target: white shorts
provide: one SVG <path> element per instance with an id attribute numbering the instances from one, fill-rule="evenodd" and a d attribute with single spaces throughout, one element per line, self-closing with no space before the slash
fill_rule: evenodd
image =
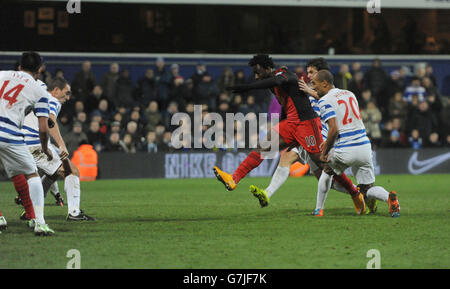
<path id="1" fill-rule="evenodd" d="M 46 174 L 51 176 L 55 174 L 58 169 L 62 164 L 62 161 L 61 161 L 57 151 L 57 148 L 55 147 L 51 144 L 49 144 L 48 148 L 51 153 L 53 157 L 51 161 L 47 161 L 47 155 L 42 152 L 41 150 L 41 146 L 35 146 L 29 147 L 29 149 L 34 158 L 35 161 L 38 168 Z"/>
<path id="2" fill-rule="evenodd" d="M 36 164 L 29 150 L 27 145 L 23 144 L 12 144 L 0 142 L 0 159 L 2 163 L 8 178 L 11 178 L 20 174 L 29 175 L 37 172 Z"/>
<path id="3" fill-rule="evenodd" d="M 319 168 L 311 158 L 309 157 L 309 153 L 301 146 L 292 149 L 292 151 L 296 152 L 298 155 L 300 159 L 300 162 L 305 165 L 306 164 L 308 164 L 310 168 L 310 172 L 313 173 Z"/>
<path id="4" fill-rule="evenodd" d="M 372 160 L 372 150 L 370 144 L 359 146 L 334 149 L 331 149 L 329 153 L 330 166 L 336 174 L 340 175 L 349 167 L 351 166 L 352 172 L 356 179 L 358 184 L 371 184 L 375 182 L 375 177 L 374 168 Z"/>

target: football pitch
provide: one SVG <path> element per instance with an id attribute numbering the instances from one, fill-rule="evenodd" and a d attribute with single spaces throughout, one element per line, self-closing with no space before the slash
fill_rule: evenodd
<path id="1" fill-rule="evenodd" d="M 98 218 L 97 222 L 66 222 L 67 207 L 57 207 L 51 194 L 47 197 L 45 212 L 47 222 L 57 233 L 51 237 L 36 237 L 19 218 L 22 209 L 13 202 L 15 194 L 12 182 L 0 182 L 0 208 L 10 227 L 0 235 L 0 268 L 51 268 L 64 269 L 70 259 L 66 253 L 71 249 L 79 250 L 81 268 L 250 268 L 258 269 L 275 268 L 365 268 L 372 257 L 366 254 L 373 248 L 379 252 L 381 268 L 450 268 L 450 175 L 386 175 L 377 177 L 377 184 L 398 191 L 401 213 L 401 218 L 390 218 L 386 203 L 378 203 L 377 215 L 355 216 L 350 196 L 334 191 L 329 192 L 323 218 L 310 216 L 315 206 L 317 180 L 312 177 L 290 178 L 273 197 L 269 206 L 262 209 L 248 190 L 249 185 L 254 184 L 263 188 L 269 184 L 269 178 L 249 178 L 242 180 L 235 191 L 229 192 L 215 179 L 195 179 L 173 180 L 166 179 L 104 180 L 82 184 L 81 207 L 88 214 Z M 61 181 L 60 190 L 64 189 Z"/>

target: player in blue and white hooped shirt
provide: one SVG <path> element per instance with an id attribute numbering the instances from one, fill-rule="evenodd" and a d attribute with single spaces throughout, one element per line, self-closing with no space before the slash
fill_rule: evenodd
<path id="1" fill-rule="evenodd" d="M 8 177 L 13 180 L 15 187 L 18 192 L 29 191 L 29 198 L 27 204 L 30 198 L 35 215 L 34 232 L 38 235 L 50 235 L 55 232 L 47 226 L 44 217 L 44 200 L 42 183 L 37 172 L 37 168 L 33 158 L 24 141 L 24 136 L 21 130 L 26 112 L 32 110 L 38 119 L 37 131 L 41 141 L 47 144 L 41 147 L 41 152 L 46 158 L 51 160 L 53 156 L 47 146 L 48 138 L 48 119 L 49 115 L 48 98 L 46 92 L 38 84 L 36 80 L 42 65 L 42 60 L 39 54 L 35 52 L 24 52 L 22 56 L 19 68 L 20 71 L 0 71 L 0 157 Z M 24 196 L 28 197 L 28 193 Z"/>
<path id="2" fill-rule="evenodd" d="M 316 209 L 322 211 L 328 192 L 331 187 L 332 178 L 332 174 L 341 175 L 349 166 L 358 183 L 361 192 L 369 199 L 374 199 L 383 201 L 388 203 L 389 211 L 392 217 L 398 217 L 400 214 L 400 208 L 395 191 L 389 192 L 379 186 L 373 186 L 375 179 L 374 167 L 373 166 L 371 144 L 369 139 L 366 134 L 366 130 L 360 115 L 358 103 L 353 93 L 347 90 L 335 88 L 333 82 L 333 76 L 328 70 L 321 70 L 314 75 L 311 81 L 312 88 L 316 91 L 320 99 L 318 103 L 323 121 L 327 123 L 328 127 L 328 133 L 327 140 L 321 144 L 321 160 L 326 164 L 319 180 Z"/>
<path id="3" fill-rule="evenodd" d="M 84 213 L 80 208 L 80 194 L 81 196 L 80 185 L 79 172 L 77 168 L 68 158 L 69 154 L 58 127 L 57 118 L 63 104 L 70 99 L 71 93 L 70 86 L 66 79 L 56 78 L 50 82 L 48 87 L 41 83 L 47 90 L 49 102 L 49 117 L 55 125 L 49 129 L 50 136 L 54 139 L 58 147 L 51 144 L 47 144 L 53 154 L 60 157 L 49 161 L 40 151 L 41 144 L 39 139 L 35 133 L 37 124 L 37 118 L 32 112 L 25 117 L 23 131 L 26 136 L 25 141 L 36 162 L 37 167 L 45 174 L 42 178 L 42 183 L 45 194 L 55 184 L 58 177 L 64 178 L 64 188 L 67 195 L 68 213 L 67 220 L 96 220 Z"/>
<path id="4" fill-rule="evenodd" d="M 311 171 L 318 180 L 322 172 L 322 168 L 318 167 L 309 157 L 308 153 L 304 150 L 302 146 L 299 146 L 283 153 L 280 158 L 279 164 L 272 177 L 269 185 L 265 190 L 260 189 L 256 186 L 252 186 L 250 190 L 257 190 L 260 194 L 264 194 L 269 201 L 271 197 L 287 179 L 289 175 L 291 165 L 296 162 L 299 161 L 304 164 L 308 163 Z M 354 186 L 349 178 L 344 174 L 341 176 L 337 177 L 333 183 L 333 188 L 338 191 L 346 193 L 349 193 L 352 198 L 357 213 L 359 213 L 364 202 L 356 186 Z M 318 97 L 316 92 L 310 88 L 306 82 L 302 79 L 299 79 L 299 88 L 309 95 L 309 99 L 316 114 L 320 116 L 320 109 L 318 105 Z M 307 75 L 309 79 L 321 69 L 330 69 L 328 63 L 322 58 L 316 58 L 309 61 L 307 65 Z M 327 125 L 321 119 L 322 125 L 322 137 L 326 140 L 328 129 Z"/>
<path id="5" fill-rule="evenodd" d="M 40 142 L 38 133 L 37 128 L 36 116 L 31 113 L 25 117 L 24 124 L 22 131 L 25 136 L 25 142 L 29 147 L 32 153 L 35 149 L 40 149 Z M 49 114 L 57 117 L 61 109 L 61 103 L 51 94 L 47 92 L 47 85 L 38 79 L 38 83 L 47 93 L 49 108 Z M 55 198 L 58 205 L 63 206 L 64 202 L 63 198 L 59 192 L 59 188 L 57 182 L 54 182 L 49 190 Z M 43 165 L 47 168 L 40 170 L 46 173 L 53 170 L 56 165 L 56 170 L 61 164 L 60 158 L 54 158 L 53 160 Z M 53 155 L 59 155 L 60 152 L 58 148 L 49 143 L 49 149 L 52 151 Z M 19 205 L 21 202 L 20 198 L 17 195 L 15 201 Z M 47 193 L 44 187 L 44 196 L 46 197 Z M 43 167 L 38 162 L 38 168 Z M 24 214 L 20 218 L 25 219 Z M 52 120 L 53 124 L 56 123 Z"/>

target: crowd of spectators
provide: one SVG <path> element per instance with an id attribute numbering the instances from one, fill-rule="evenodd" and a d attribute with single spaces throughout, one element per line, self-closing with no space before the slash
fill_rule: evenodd
<path id="1" fill-rule="evenodd" d="M 171 141 L 173 131 L 178 127 L 171 124 L 171 117 L 178 111 L 193 115 L 195 104 L 201 104 L 203 116 L 208 112 L 218 112 L 225 120 L 225 113 L 229 112 L 256 113 L 267 112 L 273 95 L 262 91 L 253 91 L 243 94 L 233 94 L 225 90 L 227 86 L 252 81 L 242 70 L 234 71 L 229 67 L 224 67 L 221 75 L 215 79 L 211 76 L 204 62 L 199 62 L 194 73 L 188 76 L 180 74 L 179 64 L 166 65 L 164 58 L 159 58 L 154 68 L 146 70 L 145 75 L 135 83 L 130 79 L 129 71 L 125 69 L 121 70 L 118 63 L 111 63 L 109 71 L 100 79 L 96 79 L 89 61 L 83 62 L 80 71 L 76 73 L 71 81 L 71 85 L 73 97 L 63 108 L 58 118 L 61 131 L 71 154 L 82 141 L 89 143 L 99 152 L 124 152 L 128 153 L 143 152 L 153 153 L 175 151 Z M 376 59 L 368 71 L 362 72 L 360 63 L 342 64 L 335 76 L 336 87 L 351 90 L 356 96 L 360 105 L 361 115 L 374 147 L 414 147 L 412 148 L 450 146 L 450 99 L 440 96 L 432 66 L 421 67 L 413 74 L 406 66 L 387 74 L 380 61 Z M 295 66 L 295 72 L 300 76 L 305 74 L 303 66 Z M 41 75 L 44 81 L 48 81 L 52 76 L 47 72 Z M 64 71 L 58 70 L 55 74 L 60 77 L 64 77 Z M 208 128 L 203 126 L 203 131 Z"/>

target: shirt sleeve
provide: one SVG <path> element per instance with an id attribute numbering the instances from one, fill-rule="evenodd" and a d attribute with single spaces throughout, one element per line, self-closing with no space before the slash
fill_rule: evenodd
<path id="1" fill-rule="evenodd" d="M 35 103 L 34 108 L 34 112 L 37 117 L 49 117 L 49 100 L 47 94 L 47 92 L 43 89 L 42 88 L 39 94 L 39 98 L 37 102 Z"/>
<path id="2" fill-rule="evenodd" d="M 332 105 L 324 99 L 320 99 L 318 103 L 319 104 L 321 119 L 324 123 L 325 122 L 334 117 L 335 119 L 336 115 L 336 112 Z"/>
<path id="3" fill-rule="evenodd" d="M 48 104 L 49 108 L 49 113 L 55 115 L 53 116 L 57 117 L 59 112 L 59 107 L 57 103 L 53 100 L 49 100 Z"/>

